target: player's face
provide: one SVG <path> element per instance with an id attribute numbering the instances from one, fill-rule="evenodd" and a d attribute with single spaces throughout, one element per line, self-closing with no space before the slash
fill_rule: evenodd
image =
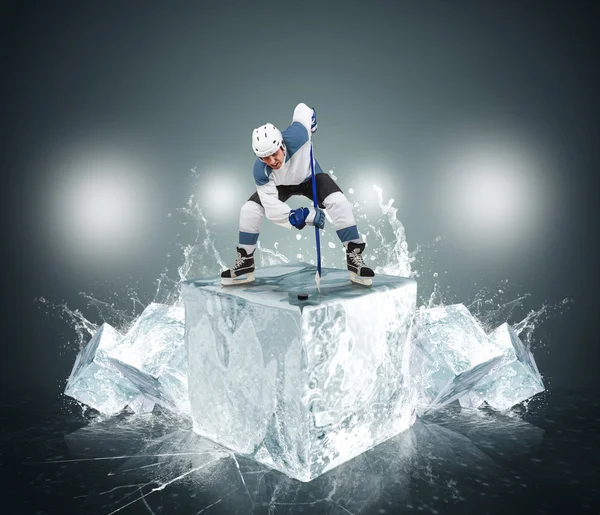
<path id="1" fill-rule="evenodd" d="M 270 156 L 261 159 L 264 163 L 268 165 L 271 169 L 275 170 L 280 169 L 284 161 L 285 155 L 283 148 L 279 148 L 277 152 L 276 152 Z"/>

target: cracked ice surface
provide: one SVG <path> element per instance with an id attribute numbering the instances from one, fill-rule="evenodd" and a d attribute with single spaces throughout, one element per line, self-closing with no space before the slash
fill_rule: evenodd
<path id="1" fill-rule="evenodd" d="M 351 285 L 347 271 L 322 269 L 320 296 L 316 290 L 314 276 L 316 269 L 306 264 L 260 268 L 255 284 L 223 288 L 218 278 L 188 281 L 182 285 L 186 314 L 186 341 L 189 359 L 189 391 L 194 430 L 201 435 L 302 481 L 311 480 L 408 428 L 414 422 L 413 399 L 409 382 L 409 333 L 416 304 L 416 283 L 410 279 L 378 275 L 370 288 Z M 310 293 L 309 301 L 297 301 L 298 292 Z"/>
<path id="2" fill-rule="evenodd" d="M 113 415 L 127 406 L 137 412 L 151 411 L 156 403 L 179 413 L 189 413 L 189 403 L 187 389 L 187 360 L 184 343 L 184 314 L 182 308 L 153 303 L 147 307 L 124 337 L 107 323 L 102 326 L 78 356 L 65 390 L 66 394 L 106 415 Z"/>
<path id="3" fill-rule="evenodd" d="M 80 487 L 84 498 L 96 509 L 101 506 L 105 514 L 128 513 L 137 506 L 144 505 L 150 513 L 221 513 L 231 515 L 274 513 L 289 515 L 312 513 L 352 514 L 391 513 L 396 511 L 380 509 L 393 499 L 393 506 L 414 505 L 414 511 L 443 511 L 464 495 L 479 499 L 488 479 L 502 477 L 509 487 L 523 488 L 523 478 L 504 475 L 507 461 L 533 455 L 543 440 L 544 431 L 524 421 L 496 413 L 460 412 L 450 406 L 419 420 L 409 429 L 308 483 L 301 482 L 230 451 L 193 433 L 186 422 L 155 416 L 133 415 L 124 420 L 117 417 L 80 429 L 65 437 L 71 459 L 55 461 L 61 468 L 51 475 L 54 480 L 65 467 L 81 467 L 82 462 L 97 462 L 104 472 L 109 467 L 109 484 L 97 483 Z M 468 474 L 473 474 L 473 492 L 469 490 Z M 70 491 L 77 492 L 77 485 L 70 484 Z M 422 491 L 428 492 L 424 503 Z"/>

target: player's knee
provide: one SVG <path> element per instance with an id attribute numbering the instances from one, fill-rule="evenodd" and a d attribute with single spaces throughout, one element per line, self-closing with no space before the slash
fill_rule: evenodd
<path id="1" fill-rule="evenodd" d="M 240 219 L 255 219 L 264 216 L 264 208 L 257 203 L 249 200 L 242 205 L 240 212 Z"/>
<path id="2" fill-rule="evenodd" d="M 351 209 L 352 205 L 345 195 L 341 191 L 337 191 L 330 194 L 324 199 L 323 204 L 326 209 L 334 209 L 336 208 L 341 209 Z"/>
<path id="3" fill-rule="evenodd" d="M 325 203 L 333 194 L 337 193 L 341 193 L 341 189 L 329 175 L 324 173 L 316 174 L 317 187 L 317 191 L 319 199 L 321 204 L 325 205 Z M 336 198 L 334 197 L 334 203 Z"/>

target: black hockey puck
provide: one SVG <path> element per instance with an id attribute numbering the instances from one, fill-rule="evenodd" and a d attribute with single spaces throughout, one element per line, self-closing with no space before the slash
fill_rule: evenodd
<path id="1" fill-rule="evenodd" d="M 306 293 L 299 293 L 297 296 L 298 300 L 302 300 L 303 301 L 308 299 L 309 297 L 310 296 Z"/>

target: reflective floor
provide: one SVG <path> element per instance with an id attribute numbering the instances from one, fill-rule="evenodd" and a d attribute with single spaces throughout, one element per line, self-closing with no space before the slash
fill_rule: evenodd
<path id="1" fill-rule="evenodd" d="M 194 434 L 186 423 L 161 412 L 139 417 L 126 413 L 104 422 L 64 398 L 22 398 L 6 395 L 1 412 L 1 454 L 3 515 L 81 514 L 266 514 L 395 514 L 399 513 L 468 514 L 600 513 L 600 402 L 592 390 L 546 392 L 507 416 L 483 410 L 461 411 L 457 405 L 418 421 L 411 429 L 309 483 L 301 483 L 230 452 Z"/>

